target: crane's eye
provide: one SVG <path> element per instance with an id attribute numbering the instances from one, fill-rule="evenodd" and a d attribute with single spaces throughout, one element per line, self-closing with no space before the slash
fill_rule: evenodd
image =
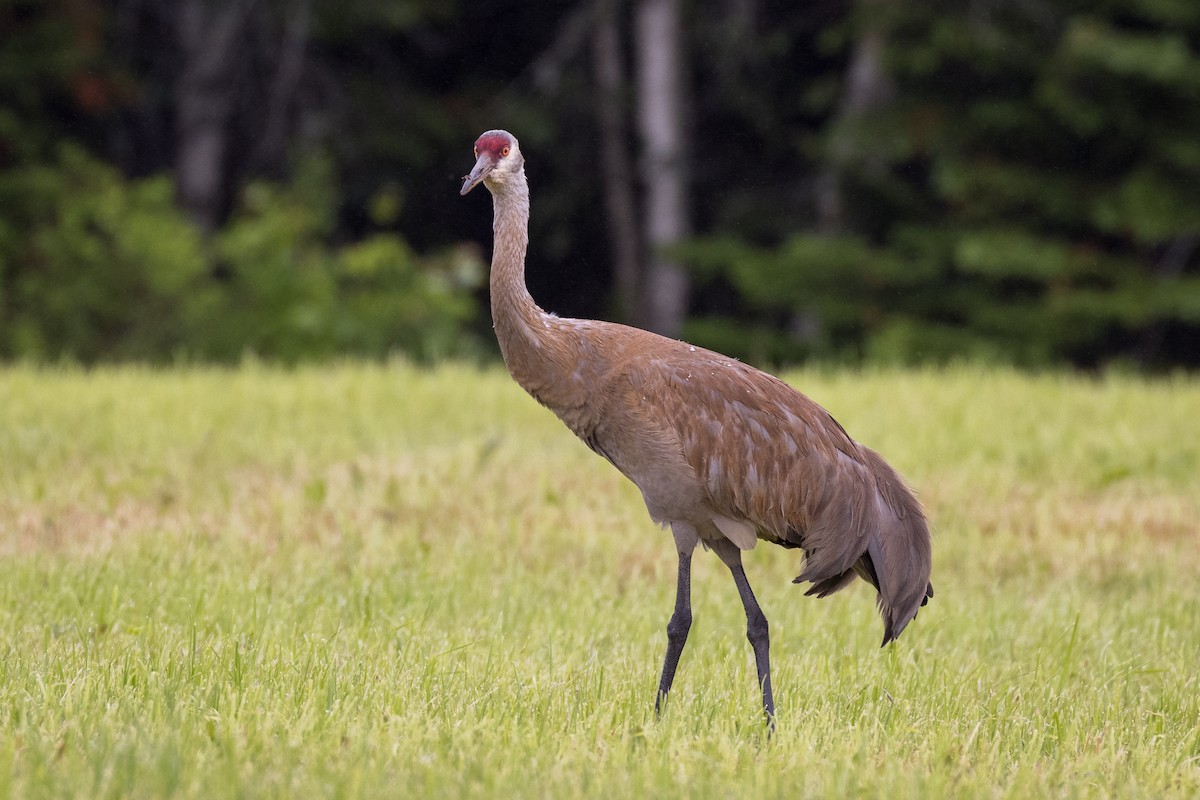
<path id="1" fill-rule="evenodd" d="M 507 157 L 510 152 L 510 146 L 504 146 L 501 151 L 501 157 Z"/>
<path id="2" fill-rule="evenodd" d="M 478 148 L 476 145 L 473 149 L 474 155 L 477 159 L 478 157 Z"/>

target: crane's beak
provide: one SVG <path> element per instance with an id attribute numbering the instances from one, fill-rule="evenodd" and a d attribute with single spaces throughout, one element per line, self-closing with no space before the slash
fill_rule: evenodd
<path id="1" fill-rule="evenodd" d="M 464 196 L 487 177 L 495 166 L 493 159 L 486 152 L 478 158 L 474 167 L 468 175 L 464 176 L 460 196 Z"/>

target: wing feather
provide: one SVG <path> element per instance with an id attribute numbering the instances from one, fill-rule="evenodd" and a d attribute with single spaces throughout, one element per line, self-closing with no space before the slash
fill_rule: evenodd
<path id="1" fill-rule="evenodd" d="M 846 586 L 856 573 L 875 586 L 885 625 L 885 642 L 898 635 L 933 591 L 928 582 L 931 565 L 929 533 L 921 508 L 898 474 L 877 453 L 855 442 L 825 409 L 778 378 L 711 351 L 654 336 L 651 346 L 625 360 L 617 372 L 627 406 L 642 404 L 642 411 L 626 418 L 628 431 L 605 431 L 620 443 L 611 459 L 640 485 L 651 509 L 685 509 L 698 515 L 688 521 L 722 534 L 745 550 L 758 538 L 805 550 L 805 563 L 796 581 L 814 583 L 809 593 L 824 596 Z M 641 458 L 625 462 L 624 452 L 641 453 Z"/>
<path id="2" fill-rule="evenodd" d="M 705 499 L 714 511 L 726 517 L 748 521 L 768 540 L 802 546 L 808 555 L 804 580 L 815 580 L 841 574 L 851 567 L 867 547 L 860 539 L 874 526 L 874 487 L 871 472 L 863 460 L 860 448 L 822 407 L 777 378 L 710 351 L 687 348 L 666 358 L 647 359 L 639 364 L 634 380 L 644 396 L 654 395 L 664 419 L 681 445 L 683 458 L 702 481 Z"/>

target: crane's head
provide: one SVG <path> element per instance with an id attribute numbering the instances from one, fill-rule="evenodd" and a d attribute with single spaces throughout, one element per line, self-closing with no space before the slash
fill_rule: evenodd
<path id="1" fill-rule="evenodd" d="M 475 142 L 474 151 L 477 159 L 474 167 L 468 175 L 464 176 L 460 195 L 465 195 L 482 181 L 494 193 L 507 185 L 517 176 L 521 174 L 524 162 L 516 138 L 505 130 L 491 130 L 481 135 Z"/>

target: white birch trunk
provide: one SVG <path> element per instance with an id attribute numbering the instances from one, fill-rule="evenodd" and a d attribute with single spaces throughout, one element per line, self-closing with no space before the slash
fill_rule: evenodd
<path id="1" fill-rule="evenodd" d="M 635 12 L 637 59 L 637 95 L 638 121 L 643 149 L 641 169 L 645 187 L 644 232 L 649 255 L 643 290 L 643 321 L 650 329 L 668 336 L 679 336 L 686 313 L 689 280 L 684 268 L 664 255 L 662 250 L 689 235 L 689 222 L 684 127 L 684 89 L 680 0 L 639 0 Z"/>
<path id="2" fill-rule="evenodd" d="M 614 267 L 616 313 L 621 322 L 640 323 L 639 303 L 642 269 L 640 258 L 640 238 L 637 220 L 637 205 L 632 166 L 627 143 L 627 116 L 623 94 L 626 88 L 626 76 L 622 58 L 622 46 L 615 3 L 610 0 L 598 4 L 593 32 L 593 72 L 597 89 L 595 102 L 600 139 L 602 177 L 610 246 Z"/>

